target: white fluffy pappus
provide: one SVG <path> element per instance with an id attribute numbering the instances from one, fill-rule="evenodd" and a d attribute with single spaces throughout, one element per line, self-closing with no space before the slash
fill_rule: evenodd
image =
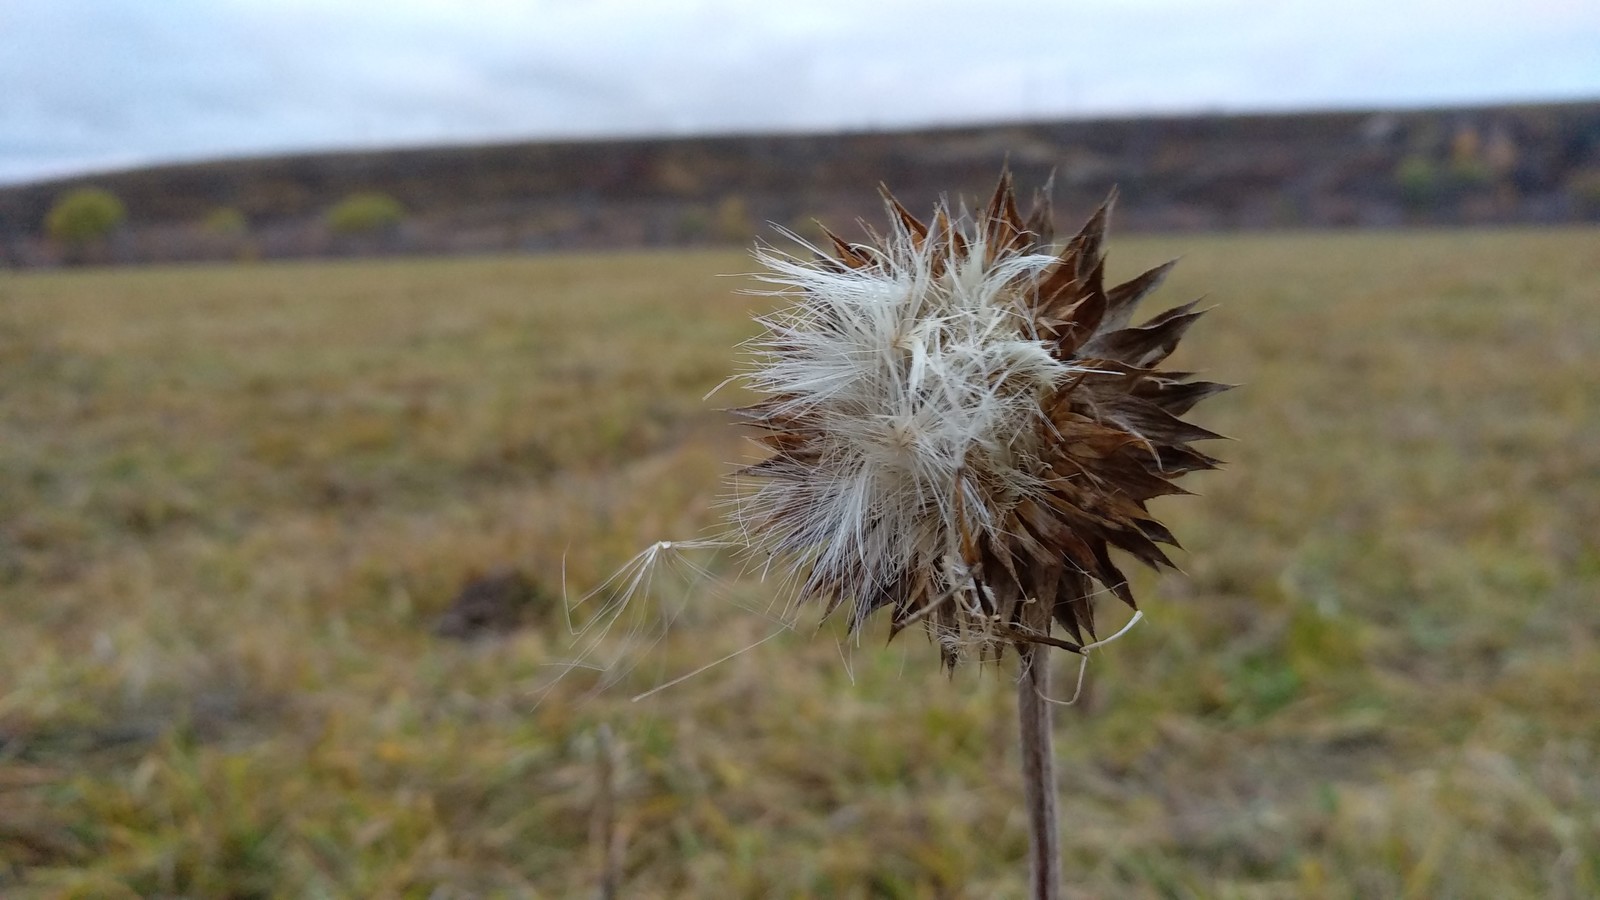
<path id="1" fill-rule="evenodd" d="M 767 399 L 753 408 L 764 422 L 783 423 L 779 444 L 803 438 L 808 447 L 746 471 L 757 478 L 732 511 L 737 540 L 758 558 L 783 561 L 800 577 L 799 598 L 826 597 L 831 607 L 848 598 L 855 600 L 852 625 L 858 626 L 875 607 L 873 600 L 910 569 L 927 572 L 951 601 L 970 600 L 975 587 L 959 562 L 964 531 L 999 529 L 1004 507 L 1033 492 L 1038 483 L 1041 403 L 1053 390 L 1082 369 L 1053 357 L 1037 335 L 1020 293 L 1060 260 L 1055 255 L 989 253 L 983 229 L 963 215 L 942 235 L 920 236 L 896 219 L 878 247 L 853 246 L 872 260 L 856 268 L 841 267 L 818 251 L 812 261 L 765 247 L 756 252 L 771 289 L 754 292 L 788 299 L 789 305 L 758 320 L 767 333 L 749 343 L 745 385 Z"/>

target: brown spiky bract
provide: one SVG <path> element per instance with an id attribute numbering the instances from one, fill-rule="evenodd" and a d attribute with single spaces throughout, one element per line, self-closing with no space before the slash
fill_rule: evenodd
<path id="1" fill-rule="evenodd" d="M 1006 645 L 1048 645 L 1078 652 L 1095 634 L 1094 599 L 1097 584 L 1133 608 L 1136 599 L 1111 553 L 1113 547 L 1154 568 L 1173 565 L 1159 545 L 1178 546 L 1171 532 L 1152 516 L 1147 503 L 1160 495 L 1187 493 L 1174 482 L 1186 473 L 1216 467 L 1219 462 L 1191 445 L 1220 436 L 1182 419 L 1197 402 L 1231 387 L 1160 368 L 1202 312 L 1189 302 L 1133 325 L 1134 307 L 1168 275 L 1170 262 L 1119 285 L 1106 286 L 1104 240 L 1113 194 L 1059 250 L 1054 249 L 1049 201 L 1036 195 L 1029 216 L 1019 213 L 1011 177 L 1006 173 L 976 221 L 941 208 L 924 224 L 884 190 L 891 231 L 856 244 L 825 231 L 832 249 L 812 265 L 840 276 L 921 265 L 934 282 L 958 270 L 1005 271 L 1008 261 L 1054 256 L 1031 265 L 1018 265 L 992 301 L 1014 315 L 1019 336 L 1044 348 L 1059 373 L 1041 388 L 1005 384 L 1010 368 L 992 377 L 993 389 L 1008 398 L 1025 397 L 1033 405 L 999 462 L 981 434 L 952 473 L 948 496 L 927 498 L 918 536 L 885 574 L 856 579 L 814 562 L 820 552 L 795 538 L 778 549 L 811 560 L 801 593 L 834 608 L 848 601 L 857 626 L 876 610 L 889 609 L 893 634 L 921 621 L 940 645 L 948 667 L 974 648 L 981 658 L 997 657 Z M 770 386 L 767 399 L 742 411 L 772 455 L 746 472 L 815 493 L 841 455 L 825 415 Z M 817 531 L 784 518 L 809 514 L 785 496 L 766 506 L 753 526 L 789 535 L 814 535 Z M 789 353 L 794 327 L 769 323 L 768 355 Z M 882 524 L 870 514 L 863 531 Z"/>

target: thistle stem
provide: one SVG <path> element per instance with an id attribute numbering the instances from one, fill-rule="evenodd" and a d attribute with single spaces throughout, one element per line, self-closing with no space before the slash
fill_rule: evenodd
<path id="1" fill-rule="evenodd" d="M 1018 709 L 1024 797 L 1029 822 L 1030 896 L 1034 900 L 1060 900 L 1060 851 L 1057 816 L 1057 794 L 1053 763 L 1052 710 L 1047 700 L 1050 677 L 1047 646 L 1035 644 L 1020 648 L 1022 674 L 1018 681 Z"/>

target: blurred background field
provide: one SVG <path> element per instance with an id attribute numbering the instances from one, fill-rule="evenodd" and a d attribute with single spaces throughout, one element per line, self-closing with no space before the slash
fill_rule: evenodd
<path id="1" fill-rule="evenodd" d="M 1057 718 L 1068 895 L 1079 898 L 1600 898 L 1600 66 L 1600 6 L 1563 0 L 1239 4 L 1230 0 L 631 2 L 388 0 L 196 3 L 58 0 L 0 5 L 0 898 L 1014 898 L 1025 893 L 1010 667 L 942 674 L 921 634 L 850 636 L 715 549 L 663 551 L 650 588 L 621 603 L 641 550 L 716 532 L 729 474 L 753 452 L 727 414 L 740 388 L 705 397 L 729 376 L 766 300 L 747 295 L 750 243 L 880 218 L 880 182 L 920 215 L 941 197 L 982 201 L 1004 165 L 1024 195 L 1047 186 L 1068 229 L 1115 187 L 1111 276 L 1184 257 L 1154 304 L 1214 301 L 1177 362 L 1243 388 L 1204 405 L 1197 422 L 1239 439 L 1211 449 L 1229 464 L 1185 483 L 1202 496 L 1155 510 L 1184 541 L 1183 573 L 1137 573 L 1146 621 L 1093 659 L 1082 700 Z"/>
<path id="2" fill-rule="evenodd" d="M 751 262 L 735 250 L 306 263 L 16 273 L 0 284 L 0 894 L 22 897 L 575 897 L 593 893 L 603 865 L 595 831 L 605 724 L 614 735 L 616 833 L 626 897 L 1016 897 L 1026 849 L 1014 766 L 1009 672 L 971 669 L 946 678 L 920 634 L 852 640 L 802 612 L 798 628 L 638 703 L 630 697 L 774 634 L 775 591 L 722 557 L 693 557 L 723 579 L 717 591 L 666 575 L 585 659 L 595 665 L 554 678 L 576 654 L 561 596 L 593 586 L 657 539 L 698 537 L 714 526 L 723 475 L 749 451 L 707 392 L 730 373 L 759 301 L 734 294 Z M 1180 362 L 1245 386 L 1203 408 L 1199 422 L 1240 439 L 1217 448 L 1229 468 L 1195 477 L 1201 497 L 1160 510 L 1186 545 L 1185 574 L 1139 575 L 1147 621 L 1092 661 L 1085 699 L 1058 720 L 1069 893 L 1083 897 L 1592 897 L 1600 892 L 1600 232 L 1573 230 L 1112 237 L 1113 276 L 1181 254 L 1184 260 L 1155 302 L 1213 298 Z M 462 585 L 511 567 L 526 579 L 504 624 L 439 630 Z M 606 595 L 571 611 L 581 626 Z M 677 613 L 663 633 L 652 609 Z"/>

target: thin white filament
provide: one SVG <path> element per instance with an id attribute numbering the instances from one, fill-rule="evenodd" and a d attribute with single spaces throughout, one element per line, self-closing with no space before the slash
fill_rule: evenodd
<path id="1" fill-rule="evenodd" d="M 1123 636 L 1143 619 L 1143 612 L 1136 610 L 1128 622 L 1120 629 L 1108 638 L 1085 645 L 1079 651 L 1080 663 L 1073 695 L 1065 701 L 1048 697 L 1041 692 L 1036 692 L 1041 699 L 1050 704 L 1061 706 L 1070 706 L 1075 704 L 1079 698 L 1082 690 L 1091 651 L 1109 644 Z"/>
<path id="2" fill-rule="evenodd" d="M 773 639 L 791 629 L 784 627 L 770 634 L 766 637 L 730 654 L 633 697 L 632 701 L 637 702 L 669 688 L 673 687 L 737 657 Z"/>

